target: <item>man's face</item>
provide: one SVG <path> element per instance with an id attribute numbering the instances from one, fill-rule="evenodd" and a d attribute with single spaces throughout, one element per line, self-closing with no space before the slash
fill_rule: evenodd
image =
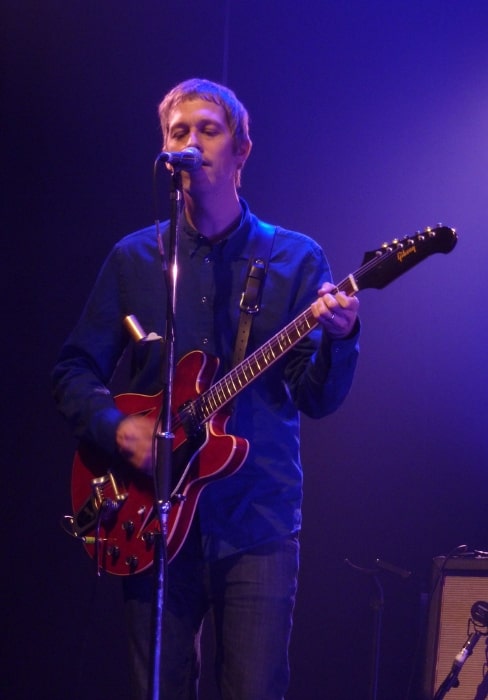
<path id="1" fill-rule="evenodd" d="M 228 188 L 235 189 L 235 179 L 236 171 L 246 160 L 249 149 L 245 146 L 240 152 L 236 152 L 232 135 L 228 126 L 224 110 L 220 105 L 200 99 L 185 101 L 177 105 L 170 114 L 166 139 L 164 149 L 168 151 L 180 151 L 191 146 L 199 149 L 203 156 L 203 166 L 192 173 L 182 173 L 182 187 L 191 193 L 211 189 L 217 189 L 225 192 Z"/>

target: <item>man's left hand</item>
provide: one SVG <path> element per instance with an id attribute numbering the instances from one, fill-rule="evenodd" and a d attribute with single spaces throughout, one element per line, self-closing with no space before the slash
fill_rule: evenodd
<path id="1" fill-rule="evenodd" d="M 348 296 L 341 292 L 332 293 L 337 289 L 332 283 L 324 283 L 318 291 L 318 299 L 310 306 L 314 317 L 323 327 L 331 339 L 338 339 L 347 337 L 352 331 L 357 319 L 359 307 L 359 299 L 355 296 Z"/>

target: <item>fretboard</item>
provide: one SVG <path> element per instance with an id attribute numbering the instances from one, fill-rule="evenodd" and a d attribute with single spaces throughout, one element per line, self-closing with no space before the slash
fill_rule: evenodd
<path id="1" fill-rule="evenodd" d="M 193 402 L 193 414 L 201 425 L 228 403 L 239 393 L 313 330 L 319 324 L 309 307 L 259 348 L 243 360 Z M 341 291 L 349 295 L 354 293 L 358 289 L 352 274 L 335 287 L 334 292 Z"/>

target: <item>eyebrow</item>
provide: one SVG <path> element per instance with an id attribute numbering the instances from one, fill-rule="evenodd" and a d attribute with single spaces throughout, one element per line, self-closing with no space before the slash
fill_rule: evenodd
<path id="1" fill-rule="evenodd" d="M 200 119 L 197 123 L 197 127 L 201 128 L 210 125 L 220 128 L 225 128 L 226 125 L 220 121 L 212 118 L 205 117 Z M 187 121 L 181 120 L 180 121 L 173 123 L 168 124 L 168 133 L 179 128 L 186 128 L 188 125 Z"/>

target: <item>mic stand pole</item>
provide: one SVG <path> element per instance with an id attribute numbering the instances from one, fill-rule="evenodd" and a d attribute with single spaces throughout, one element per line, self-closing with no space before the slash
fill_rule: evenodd
<path id="1" fill-rule="evenodd" d="M 153 607 L 151 637 L 151 674 L 149 680 L 148 700 L 160 700 L 160 677 L 163 621 L 167 582 L 167 552 L 166 548 L 167 524 L 170 508 L 173 443 L 174 436 L 171 427 L 171 410 L 173 390 L 175 326 L 174 322 L 176 305 L 176 276 L 178 237 L 177 231 L 182 205 L 181 182 L 180 171 L 173 169 L 171 180 L 170 199 L 170 217 L 169 266 L 165 261 L 162 241 L 157 224 L 158 245 L 163 265 L 163 272 L 167 281 L 166 287 L 168 294 L 166 308 L 165 349 L 162 374 L 163 392 L 161 411 L 156 427 L 153 458 L 154 470 L 155 505 L 159 520 L 161 533 L 155 537 Z"/>
<path id="2" fill-rule="evenodd" d="M 383 588 L 379 579 L 379 570 L 361 567 L 355 564 L 347 558 L 343 561 L 353 569 L 372 578 L 375 584 L 376 590 L 376 594 L 370 602 L 370 605 L 374 613 L 374 626 L 372 642 L 372 650 L 370 679 L 368 696 L 368 700 L 376 700 L 378 691 L 381 642 L 382 624 L 384 604 L 384 597 Z"/>
<path id="3" fill-rule="evenodd" d="M 370 700 L 376 700 L 378 696 L 379 670 L 380 662 L 381 640 L 384 605 L 384 592 L 378 575 L 375 572 L 372 576 L 376 589 L 376 594 L 372 599 L 370 604 L 374 614 L 374 629 L 372 643 L 371 673 L 370 680 L 370 692 L 369 696 Z"/>
<path id="4" fill-rule="evenodd" d="M 370 680 L 368 700 L 376 700 L 378 695 L 380 660 L 382 626 L 384 607 L 384 591 L 379 576 L 380 570 L 384 570 L 397 575 L 404 579 L 410 577 L 411 572 L 389 563 L 381 559 L 376 559 L 376 564 L 378 568 L 366 568 L 358 566 L 346 557 L 345 563 L 353 569 L 371 577 L 375 584 L 376 592 L 370 603 L 372 609 L 374 613 L 374 627 L 372 643 L 372 654 Z"/>

